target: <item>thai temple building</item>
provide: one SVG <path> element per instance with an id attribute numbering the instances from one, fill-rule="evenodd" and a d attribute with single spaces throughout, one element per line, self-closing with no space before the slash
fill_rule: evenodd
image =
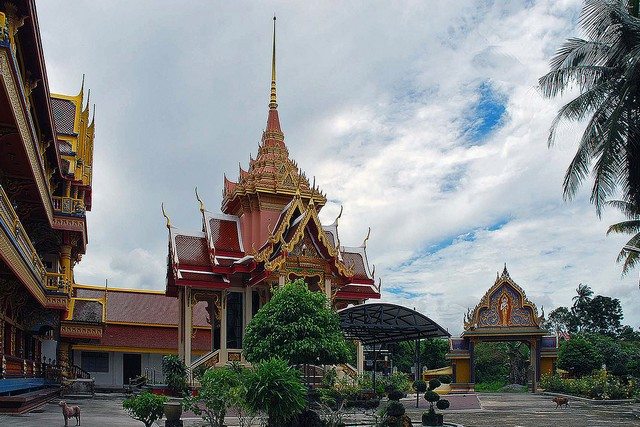
<path id="1" fill-rule="evenodd" d="M 279 119 L 276 88 L 275 21 L 274 17 L 271 88 L 266 127 L 263 133 L 256 158 L 252 158 L 246 171 L 241 168 L 236 182 L 225 177 L 221 213 L 209 212 L 199 197 L 202 228 L 196 232 L 185 232 L 174 227 L 167 218 L 169 232 L 166 295 L 177 299 L 179 308 L 179 355 L 192 369 L 200 365 L 219 366 L 231 361 L 244 362 L 242 347 L 244 329 L 258 309 L 269 300 L 271 289 L 302 277 L 312 290 L 325 293 L 337 309 L 361 303 L 371 298 L 380 298 L 380 288 L 368 263 L 366 251 L 368 234 L 360 246 L 342 246 L 338 230 L 338 218 L 331 224 L 321 224 L 318 214 L 327 201 L 325 194 L 306 175 L 290 157 Z M 192 351 L 193 309 L 201 304 L 205 305 L 212 332 L 209 352 L 195 360 Z M 362 371 L 362 346 L 359 347 L 358 370 Z"/>
<path id="2" fill-rule="evenodd" d="M 0 151 L 0 357 L 0 411 L 23 412 L 44 399 L 52 392 L 58 393 L 60 380 L 88 376 L 70 358 L 71 345 L 84 340 L 100 338 L 102 331 L 101 323 L 77 321 L 70 316 L 74 301 L 74 267 L 85 253 L 88 241 L 86 215 L 92 206 L 92 188 L 94 124 L 89 111 L 89 97 L 82 86 L 78 94 L 70 96 L 50 94 L 34 1 L 3 2 L 0 6 Z M 19 398 L 7 395 L 38 389 Z"/>

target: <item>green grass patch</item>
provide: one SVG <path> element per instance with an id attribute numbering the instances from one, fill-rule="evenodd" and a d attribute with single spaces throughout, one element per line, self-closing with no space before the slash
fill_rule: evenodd
<path id="1" fill-rule="evenodd" d="M 475 392 L 498 392 L 506 385 L 506 381 L 496 380 L 485 382 L 475 384 Z"/>

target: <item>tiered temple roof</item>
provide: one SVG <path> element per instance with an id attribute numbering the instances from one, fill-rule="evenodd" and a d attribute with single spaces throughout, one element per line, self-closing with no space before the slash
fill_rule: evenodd
<path id="1" fill-rule="evenodd" d="M 289 156 L 277 109 L 275 57 L 275 37 L 274 33 L 271 91 L 267 122 L 256 157 L 251 159 L 247 170 L 240 169 L 237 181 L 230 181 L 225 174 L 221 214 L 207 211 L 199 197 L 202 220 L 201 232 L 187 233 L 174 228 L 166 217 L 170 235 L 167 295 L 176 295 L 176 286 L 189 286 L 198 288 L 225 289 L 234 286 L 253 286 L 262 283 L 272 284 L 275 275 L 285 275 L 289 278 L 299 274 L 304 277 L 307 270 L 313 270 L 317 276 L 331 279 L 332 295 L 339 300 L 361 300 L 380 297 L 380 289 L 375 283 L 374 272 L 367 261 L 366 240 L 358 247 L 341 246 L 338 234 L 338 218 L 331 225 L 321 225 L 318 214 L 327 201 L 326 197 Z"/>

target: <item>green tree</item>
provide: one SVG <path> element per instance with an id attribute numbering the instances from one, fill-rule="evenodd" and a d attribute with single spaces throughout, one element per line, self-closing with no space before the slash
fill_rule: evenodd
<path id="1" fill-rule="evenodd" d="M 640 129 L 637 124 L 640 113 L 640 86 L 638 80 L 640 61 L 640 23 L 638 19 L 638 0 L 587 0 L 580 16 L 580 24 L 586 39 L 570 38 L 557 51 L 551 62 L 551 70 L 538 81 L 544 97 L 554 97 L 560 95 L 576 86 L 581 93 L 561 108 L 551 126 L 548 141 L 549 145 L 553 145 L 558 125 L 565 121 L 588 121 L 577 151 L 566 173 L 563 185 L 565 198 L 572 199 L 582 183 L 591 174 L 595 178 L 591 193 L 591 200 L 600 216 L 605 201 L 618 191 L 622 192 L 624 199 L 640 207 L 640 143 Z"/>
<path id="2" fill-rule="evenodd" d="M 584 321 L 584 329 L 591 332 L 612 336 L 616 336 L 622 327 L 621 322 L 623 318 L 622 308 L 619 299 L 598 295 L 590 300 L 586 309 L 586 313 Z"/>
<path id="3" fill-rule="evenodd" d="M 575 335 L 569 340 L 561 343 L 558 355 L 558 367 L 566 370 L 580 377 L 591 373 L 595 369 L 600 368 L 602 364 L 602 357 L 597 351 L 594 345 L 583 337 L 579 335 Z"/>
<path id="4" fill-rule="evenodd" d="M 577 332 L 577 319 L 567 307 L 558 307 L 549 313 L 545 322 L 544 327 L 551 332 Z"/>
<path id="5" fill-rule="evenodd" d="M 590 315 L 589 307 L 593 293 L 592 289 L 587 285 L 580 283 L 576 291 L 576 295 L 572 298 L 573 304 L 571 310 L 577 331 L 583 330 L 585 326 L 589 324 L 589 313 Z"/>
<path id="6" fill-rule="evenodd" d="M 449 349 L 449 344 L 448 339 L 432 338 L 421 341 L 421 364 L 428 369 L 435 369 L 450 365 L 448 361 L 447 361 L 445 356 Z"/>
<path id="7" fill-rule="evenodd" d="M 607 371 L 613 375 L 622 376 L 627 374 L 627 365 L 629 361 L 629 356 L 627 352 L 625 352 L 618 339 L 597 333 L 595 334 L 586 334 L 585 337 L 595 348 L 596 352 L 601 356 L 602 361 L 606 366 Z"/>
<path id="8" fill-rule="evenodd" d="M 324 293 L 310 291 L 303 280 L 297 280 L 275 290 L 271 300 L 260 309 L 247 326 L 244 341 L 245 358 L 252 363 L 263 361 L 275 357 L 285 360 L 290 364 L 334 364 L 347 362 L 349 355 L 349 349 L 342 333 L 338 314 L 332 309 Z"/>

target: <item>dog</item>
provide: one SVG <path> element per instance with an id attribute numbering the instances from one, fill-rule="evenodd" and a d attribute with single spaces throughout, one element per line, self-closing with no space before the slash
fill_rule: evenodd
<path id="1" fill-rule="evenodd" d="M 565 408 L 568 408 L 569 404 L 569 399 L 565 397 L 555 397 L 551 400 L 555 403 L 556 403 L 556 410 L 558 407 L 565 406 Z"/>
<path id="2" fill-rule="evenodd" d="M 76 421 L 76 426 L 80 426 L 80 410 L 79 406 L 68 406 L 66 401 L 59 401 L 59 405 L 62 409 L 63 417 L 64 415 L 65 426 L 68 426 L 68 419 L 74 417 L 75 417 Z"/>

